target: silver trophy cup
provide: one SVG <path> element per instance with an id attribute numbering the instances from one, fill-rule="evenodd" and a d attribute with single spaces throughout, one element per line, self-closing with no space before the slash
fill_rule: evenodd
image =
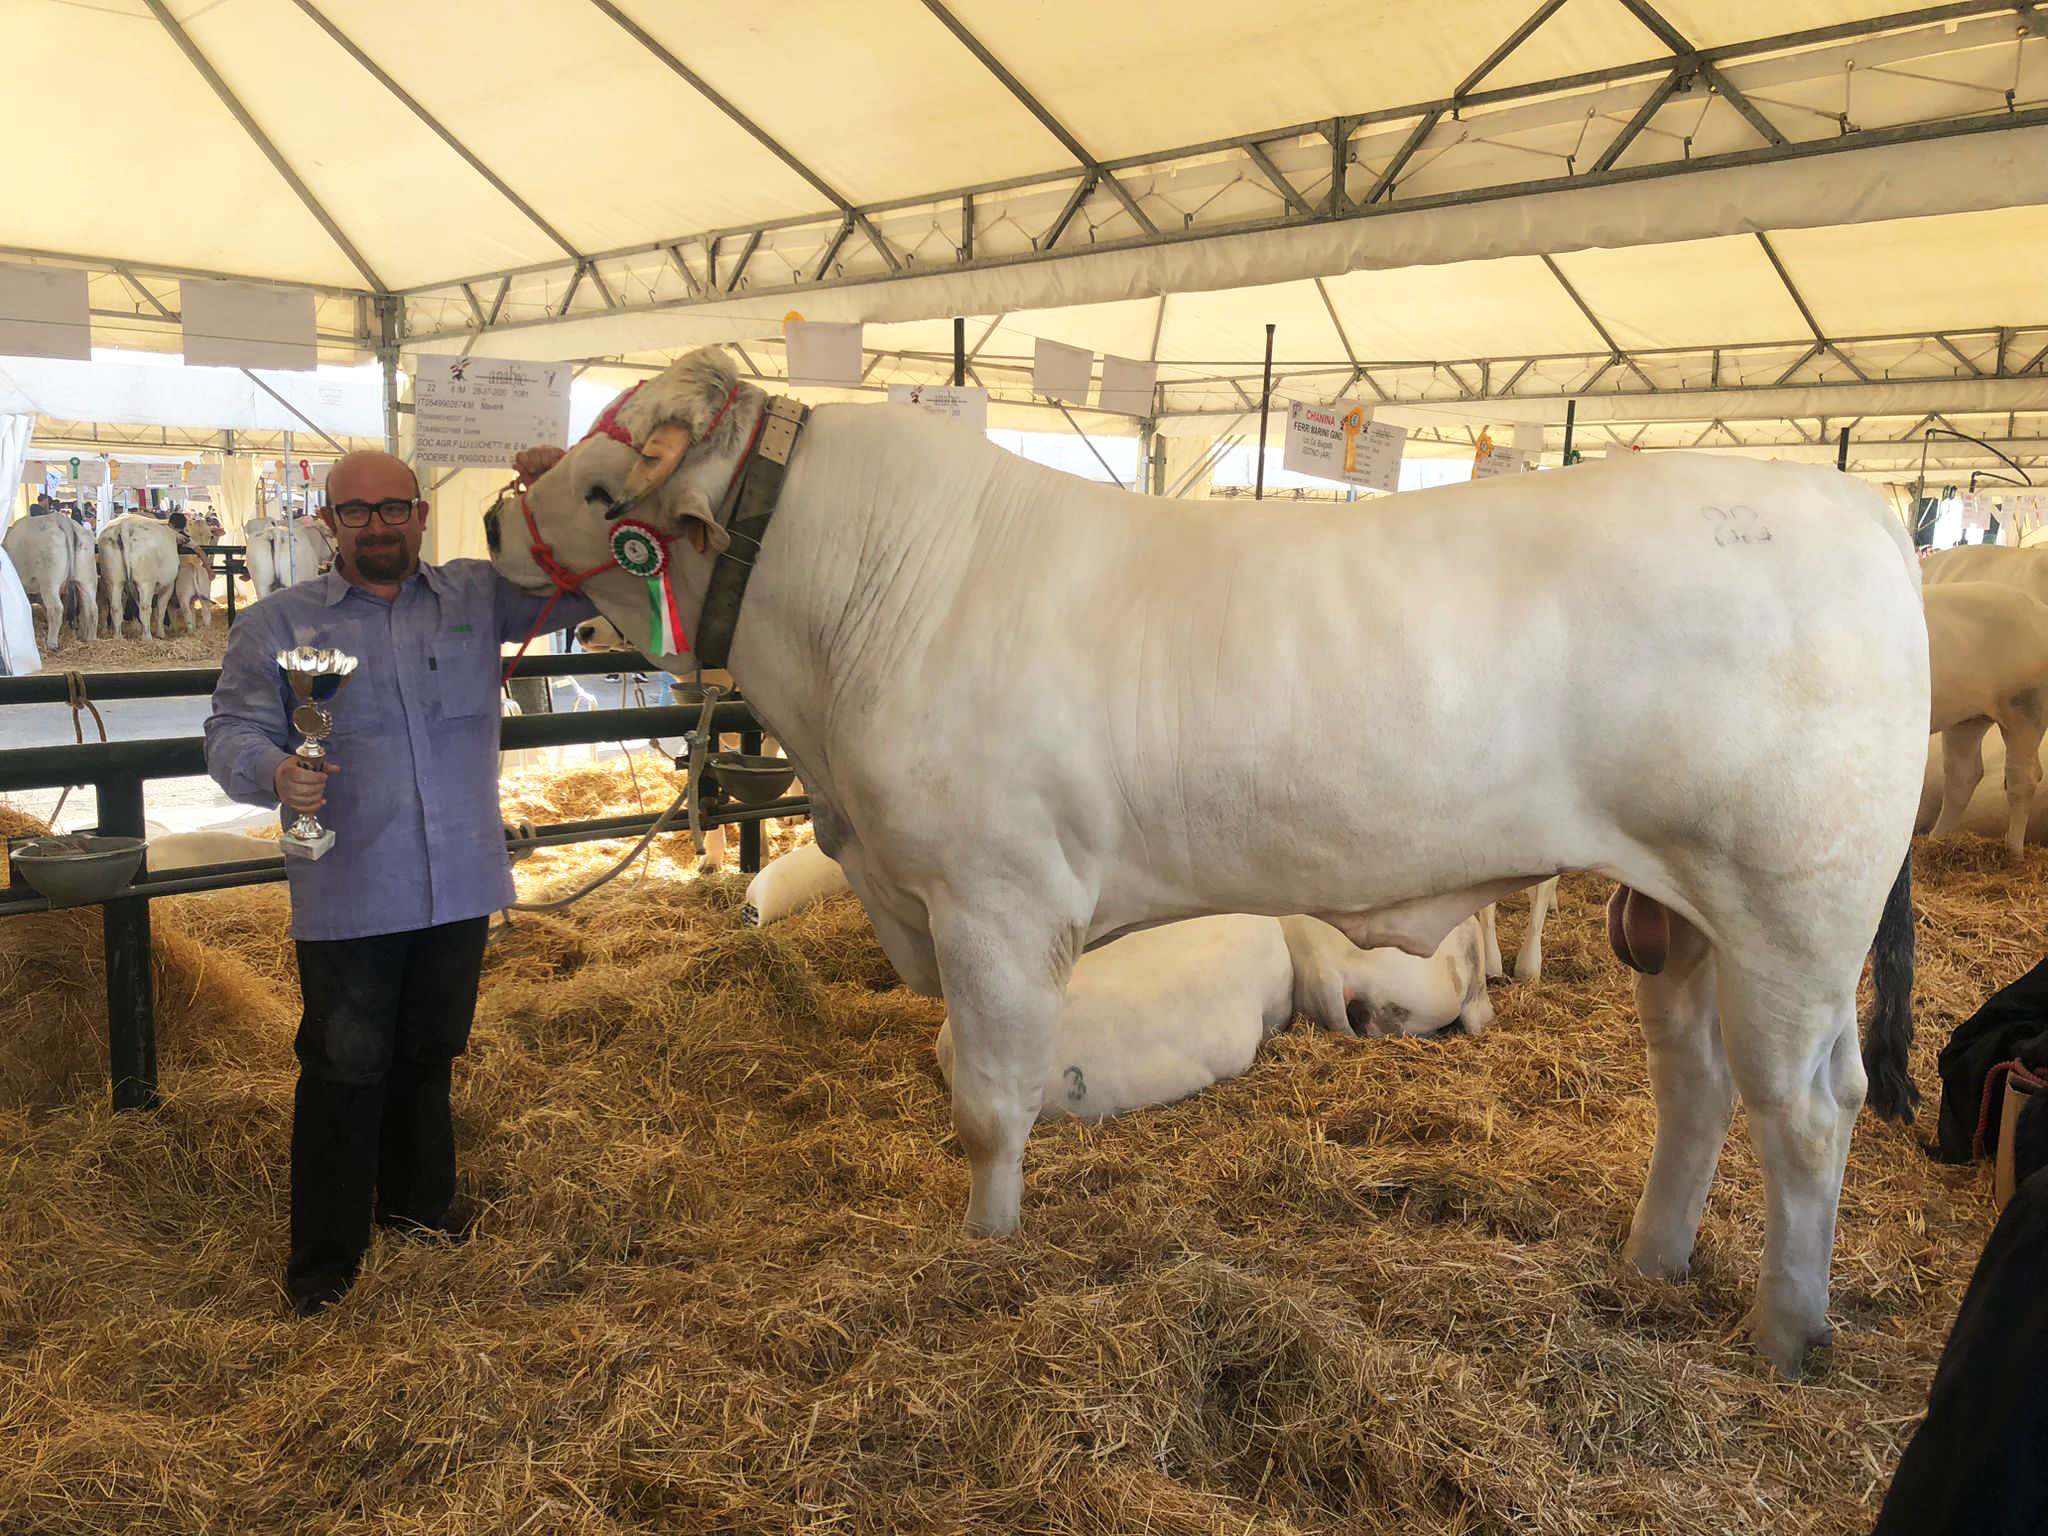
<path id="1" fill-rule="evenodd" d="M 304 737 L 295 752 L 299 761 L 317 770 L 326 756 L 325 742 L 333 727 L 331 702 L 358 665 L 357 657 L 329 648 L 303 646 L 278 652 L 276 662 L 299 702 L 291 716 L 292 727 Z M 336 834 L 322 825 L 313 813 L 300 813 L 279 840 L 286 854 L 317 860 L 333 846 Z"/>

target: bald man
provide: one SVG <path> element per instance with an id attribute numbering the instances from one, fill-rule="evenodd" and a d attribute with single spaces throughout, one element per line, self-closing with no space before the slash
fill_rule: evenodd
<path id="1" fill-rule="evenodd" d="M 291 1150 L 290 1249 L 284 1284 L 293 1310 L 308 1317 L 340 1298 L 353 1283 L 375 1222 L 399 1235 L 464 1237 L 472 1211 L 456 1197 L 449 1068 L 465 1047 L 474 1011 L 488 916 L 514 900 L 497 790 L 501 644 L 524 639 L 544 608 L 476 559 L 429 565 L 418 559 L 429 511 L 410 467 L 387 453 L 358 451 L 334 463 L 321 516 L 337 543 L 333 569 L 266 597 L 235 623 L 205 731 L 208 772 L 233 799 L 296 813 L 317 811 L 336 839 L 324 856 L 286 858 L 303 1004 Z M 292 697 L 275 662 L 278 651 L 302 645 L 333 647 L 359 659 L 334 705 L 329 757 L 317 772 L 293 756 Z M 595 612 L 583 597 L 564 596 L 549 623 L 569 628 Z"/>

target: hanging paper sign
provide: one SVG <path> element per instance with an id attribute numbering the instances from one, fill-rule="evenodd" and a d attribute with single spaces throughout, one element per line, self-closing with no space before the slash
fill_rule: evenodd
<path id="1" fill-rule="evenodd" d="M 1086 405 L 1095 356 L 1091 351 L 1040 338 L 1035 341 L 1032 388 L 1034 393 L 1051 399 Z"/>
<path id="2" fill-rule="evenodd" d="M 1519 473 L 1526 467 L 1529 456 L 1524 450 L 1495 443 L 1487 431 L 1482 430 L 1478 438 L 1473 463 L 1472 478 L 1475 480 Z"/>
<path id="3" fill-rule="evenodd" d="M 888 400 L 891 405 L 909 406 L 927 413 L 957 421 L 977 432 L 986 433 L 988 420 L 988 391 L 984 388 L 963 386 L 891 384 L 888 388 Z"/>
<path id="4" fill-rule="evenodd" d="M 80 486 L 102 487 L 110 483 L 110 461 L 94 458 L 82 459 L 74 459 L 70 462 L 74 467 L 74 483 Z"/>
<path id="5" fill-rule="evenodd" d="M 22 475 L 22 483 L 29 486 L 43 487 L 53 466 L 40 462 L 24 463 Z"/>
<path id="6" fill-rule="evenodd" d="M 144 491 L 150 482 L 149 477 L 150 466 L 144 462 L 109 460 L 111 483 L 116 489 L 126 491 Z"/>
<path id="7" fill-rule="evenodd" d="M 647 580 L 650 606 L 650 655 L 657 656 L 685 654 L 689 651 L 671 582 L 667 545 L 653 527 L 635 519 L 623 519 L 613 529 L 609 542 L 612 555 L 622 572 Z"/>
<path id="8" fill-rule="evenodd" d="M 415 463 L 456 468 L 508 468 L 517 452 L 532 446 L 567 446 L 572 369 L 566 364 L 423 354 L 414 376 Z"/>
<path id="9" fill-rule="evenodd" d="M 194 463 L 184 466 L 187 472 L 184 483 L 194 488 L 217 487 L 221 484 L 221 466 L 216 463 Z"/>
<path id="10" fill-rule="evenodd" d="M 786 373 L 791 384 L 852 387 L 862 381 L 863 325 L 859 323 L 785 321 Z"/>
<path id="11" fill-rule="evenodd" d="M 1373 420 L 1370 407 L 1343 400 L 1326 407 L 1298 401 L 1290 403 L 1283 448 L 1282 466 L 1288 471 L 1387 492 L 1397 490 L 1406 434 L 1405 428 Z"/>

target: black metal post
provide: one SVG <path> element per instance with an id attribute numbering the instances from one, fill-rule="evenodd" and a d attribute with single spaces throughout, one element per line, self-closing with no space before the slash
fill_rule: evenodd
<path id="1" fill-rule="evenodd" d="M 1576 403 L 1575 399 L 1567 400 L 1567 411 L 1564 429 L 1562 464 L 1568 466 L 1575 462 L 1574 445 Z"/>
<path id="2" fill-rule="evenodd" d="M 956 387 L 963 386 L 965 381 L 965 317 L 955 317 L 953 323 L 953 349 L 954 353 L 952 383 Z"/>
<path id="3" fill-rule="evenodd" d="M 1839 432 L 1838 442 L 1837 467 L 1838 471 L 1846 472 L 1848 464 L 1850 434 L 1848 426 L 1843 426 Z"/>
<path id="4" fill-rule="evenodd" d="M 1273 322 L 1265 326 L 1266 336 L 1260 415 L 1261 426 L 1255 484 L 1255 500 L 1263 500 L 1263 484 L 1266 453 L 1266 437 L 1271 398 L 1273 345 L 1276 327 Z"/>
<path id="5" fill-rule="evenodd" d="M 762 822 L 756 820 L 740 823 L 740 868 L 743 873 L 750 875 L 758 872 L 762 864 L 763 844 Z M 749 755 L 760 755 L 763 745 L 763 734 L 758 730 L 745 730 L 740 733 L 740 752 Z"/>
<path id="6" fill-rule="evenodd" d="M 149 897 L 137 896 L 106 901 L 103 907 L 103 940 L 107 987 L 110 1070 L 114 1110 L 149 1109 L 157 1106 L 157 1067 L 153 1012 Z M 100 835 L 144 837 L 143 780 L 134 775 L 97 781 Z"/>

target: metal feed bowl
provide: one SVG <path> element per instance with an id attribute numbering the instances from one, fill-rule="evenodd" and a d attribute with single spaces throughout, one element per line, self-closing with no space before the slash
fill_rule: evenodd
<path id="1" fill-rule="evenodd" d="M 12 850 L 12 862 L 32 888 L 47 898 L 54 908 L 102 901 L 129 884 L 144 857 L 145 841 L 138 837 L 73 834 L 35 839 Z"/>
<path id="2" fill-rule="evenodd" d="M 711 772 L 724 791 L 743 805 L 758 806 L 774 802 L 791 785 L 795 776 L 794 766 L 786 758 L 727 752 L 714 755 L 708 760 Z"/>

